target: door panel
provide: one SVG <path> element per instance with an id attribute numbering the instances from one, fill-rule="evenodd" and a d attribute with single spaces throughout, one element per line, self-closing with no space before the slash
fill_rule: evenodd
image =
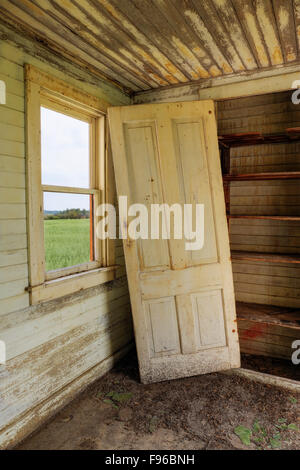
<path id="1" fill-rule="evenodd" d="M 204 236 L 205 242 L 203 249 L 196 251 L 185 251 L 185 261 L 190 265 L 198 265 L 202 263 L 217 262 L 217 252 L 215 236 L 214 218 L 212 209 L 211 192 L 206 157 L 204 132 L 202 119 L 192 121 L 173 121 L 174 125 L 174 132 L 175 148 L 177 157 L 178 179 L 181 191 L 180 204 L 187 204 L 204 203 L 205 209 L 204 217 L 205 223 L 205 232 Z M 195 223 L 195 219 L 193 217 L 193 227 Z M 187 154 L 191 158 L 185 158 Z"/>
<path id="2" fill-rule="evenodd" d="M 161 229 L 158 240 L 123 240 L 141 378 L 144 383 L 193 375 L 240 366 L 240 360 L 228 235 L 213 102 L 209 101 L 130 106 L 109 109 L 109 118 L 118 195 L 128 195 L 128 204 L 143 203 L 151 211 L 151 204 L 181 204 L 204 204 L 204 246 L 196 251 L 186 251 L 186 239 L 175 239 L 172 229 L 170 240 L 162 239 Z M 119 224 L 127 230 L 127 219 L 122 219 Z M 162 209 L 162 215 L 167 221 L 167 213 Z M 195 224 L 195 209 L 192 223 Z"/>
<path id="3" fill-rule="evenodd" d="M 125 193 L 133 203 L 143 203 L 147 208 L 150 214 L 151 204 L 159 204 L 162 200 L 162 191 L 160 181 L 158 175 L 158 156 L 157 154 L 155 122 L 146 123 L 124 124 L 124 134 L 128 167 L 128 175 L 130 183 L 129 193 Z M 143 240 L 137 241 L 137 247 L 141 271 L 150 268 L 164 268 L 169 267 L 168 245 L 166 240 Z"/>
<path id="4" fill-rule="evenodd" d="M 216 347 L 223 347 L 227 345 L 226 340 L 224 320 L 224 315 L 222 293 L 221 289 L 219 290 L 213 290 L 192 295 L 192 307 L 195 317 L 195 321 L 198 343 L 198 350 L 202 349 Z"/>
<path id="5" fill-rule="evenodd" d="M 176 309 L 174 296 L 165 298 L 155 299 L 145 302 L 145 306 L 147 311 L 149 330 L 151 332 L 150 337 L 152 336 L 151 351 L 151 356 L 156 357 L 164 355 L 180 354 L 180 345 Z"/>

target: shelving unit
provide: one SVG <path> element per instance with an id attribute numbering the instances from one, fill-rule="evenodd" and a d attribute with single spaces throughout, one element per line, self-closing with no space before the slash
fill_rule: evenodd
<path id="1" fill-rule="evenodd" d="M 219 136 L 219 144 L 221 151 L 221 162 L 226 208 L 226 212 L 229 228 L 231 219 L 259 219 L 289 221 L 300 221 L 300 216 L 268 215 L 256 215 L 230 214 L 230 183 L 234 181 L 280 180 L 300 179 L 300 171 L 282 172 L 270 172 L 232 175 L 230 172 L 230 149 L 233 147 L 239 147 L 247 145 L 259 145 L 269 143 L 284 143 L 300 141 L 300 127 L 296 128 L 289 128 L 285 130 L 285 133 L 264 135 L 257 132 L 253 132 L 234 134 L 228 134 Z M 272 262 L 299 263 L 300 255 L 295 255 L 259 253 L 246 252 L 248 258 L 243 257 L 242 252 L 232 252 L 232 259 L 244 259 L 261 262 L 263 261 Z"/>
<path id="2" fill-rule="evenodd" d="M 296 338 L 300 328 L 300 309 L 295 309 L 243 302 L 236 302 L 236 306 L 241 348 L 242 352 L 280 357 L 287 357 L 289 353 L 289 341 Z M 266 135 L 256 132 L 223 135 L 219 136 L 219 145 L 221 152 L 221 163 L 228 225 L 230 231 L 230 221 L 234 219 L 252 219 L 296 222 L 300 220 L 300 216 L 288 215 L 259 215 L 231 214 L 230 201 L 230 187 L 232 182 L 245 181 L 300 180 L 300 171 L 235 174 L 230 173 L 230 148 L 244 146 L 295 142 L 300 141 L 300 128 L 290 128 L 279 134 Z M 231 257 L 233 261 L 242 261 L 258 263 L 270 263 L 290 265 L 300 265 L 300 254 L 259 252 L 251 251 L 231 251 Z M 253 343 L 253 338 L 260 338 L 258 342 Z M 261 348 L 259 353 L 256 351 Z"/>

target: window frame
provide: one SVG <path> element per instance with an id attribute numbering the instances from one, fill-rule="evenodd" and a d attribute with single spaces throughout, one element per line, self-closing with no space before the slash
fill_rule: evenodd
<path id="1" fill-rule="evenodd" d="M 77 291 L 86 288 L 101 284 L 114 279 L 116 270 L 113 240 L 101 240 L 96 237 L 96 228 L 98 220 L 96 213 L 97 206 L 102 203 L 113 203 L 114 197 L 114 192 L 112 188 L 112 171 L 111 158 L 108 143 L 108 136 L 106 116 L 107 103 L 41 71 L 33 66 L 26 64 L 25 69 L 26 91 L 26 150 L 27 172 L 27 214 L 29 265 L 29 290 L 31 304 L 54 299 Z M 46 272 L 45 266 L 44 225 L 43 192 L 55 192 L 93 195 L 93 238 L 94 260 L 81 264 Z M 41 106 L 90 123 L 90 188 L 77 188 L 42 184 L 41 159 L 41 121 L 40 112 Z"/>
<path id="2" fill-rule="evenodd" d="M 80 113 L 73 107 L 64 105 L 63 106 L 45 96 L 42 92 L 40 103 L 41 107 L 46 108 L 85 122 L 89 124 L 89 169 L 90 175 L 89 188 L 72 187 L 57 185 L 41 184 L 43 193 L 48 192 L 67 194 L 80 194 L 92 196 L 92 208 L 98 207 L 101 197 L 101 191 L 102 185 L 100 179 L 100 175 L 104 173 L 105 169 L 104 162 L 97 148 L 97 129 L 102 134 L 103 117 L 84 113 Z M 93 244 L 94 260 L 64 268 L 59 268 L 50 271 L 46 271 L 45 276 L 46 280 L 50 280 L 72 274 L 98 268 L 103 266 L 105 262 L 105 247 L 101 241 L 96 239 L 95 232 L 95 225 L 97 222 L 95 214 L 93 209 Z"/>

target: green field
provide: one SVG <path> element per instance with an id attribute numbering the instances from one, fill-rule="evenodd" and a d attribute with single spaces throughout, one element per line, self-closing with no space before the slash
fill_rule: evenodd
<path id="1" fill-rule="evenodd" d="M 75 265 L 90 261 L 90 219 L 61 219 L 59 220 L 45 220 L 44 223 L 45 249 L 46 271 Z"/>

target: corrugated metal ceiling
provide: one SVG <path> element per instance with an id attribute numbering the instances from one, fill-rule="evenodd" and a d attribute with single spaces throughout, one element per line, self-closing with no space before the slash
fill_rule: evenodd
<path id="1" fill-rule="evenodd" d="M 25 26 L 27 31 L 44 42 L 50 48 L 81 64 L 97 75 L 103 76 L 132 92 L 197 81 L 227 75 L 249 72 L 299 62 L 300 34 L 300 0 L 96 0 L 0 0 L 0 8 L 3 18 L 16 25 Z"/>

